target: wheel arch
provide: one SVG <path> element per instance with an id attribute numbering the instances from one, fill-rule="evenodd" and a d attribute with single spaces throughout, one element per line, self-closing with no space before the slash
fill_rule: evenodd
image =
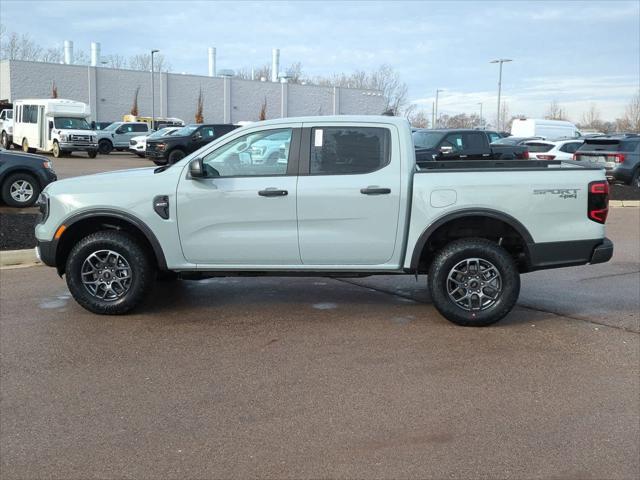
<path id="1" fill-rule="evenodd" d="M 440 217 L 425 229 L 416 242 L 412 254 L 410 266 L 410 271 L 416 273 L 426 271 L 435 251 L 449 241 L 459 238 L 476 237 L 485 238 L 497 241 L 501 238 L 507 238 L 507 243 L 503 246 L 519 260 L 519 267 L 521 271 L 527 271 L 529 267 L 529 245 L 535 243 L 528 229 L 518 220 L 509 214 L 491 209 L 473 208 L 458 210 Z"/>
<path id="2" fill-rule="evenodd" d="M 96 231 L 112 229 L 124 231 L 131 234 L 141 242 L 151 254 L 153 263 L 161 270 L 167 270 L 166 258 L 159 242 L 152 230 L 140 219 L 129 213 L 111 209 L 97 209 L 83 212 L 73 215 L 60 224 L 66 227 L 59 239 L 54 239 L 55 264 L 59 275 L 64 274 L 68 255 L 77 241 L 87 235 Z"/>

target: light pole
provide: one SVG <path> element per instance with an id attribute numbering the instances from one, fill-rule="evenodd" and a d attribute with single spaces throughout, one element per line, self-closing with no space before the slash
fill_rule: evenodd
<path id="1" fill-rule="evenodd" d="M 434 127 L 432 128 L 437 128 L 438 120 L 438 105 L 439 93 L 443 91 L 444 90 L 438 89 L 436 91 L 435 103 L 434 114 L 434 121 L 433 123 Z"/>
<path id="2" fill-rule="evenodd" d="M 154 130 L 155 126 L 155 103 L 154 70 L 154 54 L 160 51 L 156 49 L 151 49 L 151 86 L 152 110 L 152 115 L 151 130 Z"/>
<path id="3" fill-rule="evenodd" d="M 501 89 L 502 73 L 502 69 L 503 63 L 511 62 L 511 59 L 506 59 L 503 58 L 499 59 L 493 60 L 489 63 L 499 63 L 499 80 L 498 85 L 497 116 L 497 130 L 500 130 L 500 118 L 501 114 L 500 110 L 501 104 Z"/>
<path id="4" fill-rule="evenodd" d="M 479 117 L 481 129 L 482 127 L 484 130 L 483 114 L 482 112 L 483 104 L 482 102 L 478 102 L 478 104 L 480 108 L 480 112 Z"/>

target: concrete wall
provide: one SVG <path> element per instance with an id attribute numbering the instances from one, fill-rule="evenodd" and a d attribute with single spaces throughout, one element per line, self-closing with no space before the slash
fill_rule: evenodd
<path id="1" fill-rule="evenodd" d="M 285 116 L 346 114 L 381 114 L 384 107 L 384 101 L 378 92 L 352 89 L 254 81 L 226 78 L 162 73 L 155 76 L 155 116 L 179 117 L 189 124 L 194 121 L 198 95 L 201 90 L 204 100 L 204 119 L 209 122 L 257 121 L 262 102 L 267 102 L 267 119 Z M 52 83 L 56 83 L 59 98 L 66 98 L 90 103 L 95 121 L 118 121 L 131 110 L 135 91 L 139 87 L 138 100 L 139 115 L 151 116 L 151 76 L 149 72 L 36 62 L 14 61 L 1 61 L 0 66 L 0 99 L 15 100 L 25 98 L 50 98 Z"/>

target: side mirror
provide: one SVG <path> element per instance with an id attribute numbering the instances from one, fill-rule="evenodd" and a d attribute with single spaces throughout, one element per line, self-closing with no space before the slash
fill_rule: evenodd
<path id="1" fill-rule="evenodd" d="M 199 157 L 192 160 L 189 164 L 189 173 L 192 178 L 204 178 L 205 174 L 203 162 L 202 158 Z"/>

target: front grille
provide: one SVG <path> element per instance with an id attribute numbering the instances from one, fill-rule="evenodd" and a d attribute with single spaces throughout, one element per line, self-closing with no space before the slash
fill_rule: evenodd
<path id="1" fill-rule="evenodd" d="M 91 143 L 92 139 L 92 136 L 90 135 L 71 135 L 70 138 L 73 141 L 84 142 Z"/>

